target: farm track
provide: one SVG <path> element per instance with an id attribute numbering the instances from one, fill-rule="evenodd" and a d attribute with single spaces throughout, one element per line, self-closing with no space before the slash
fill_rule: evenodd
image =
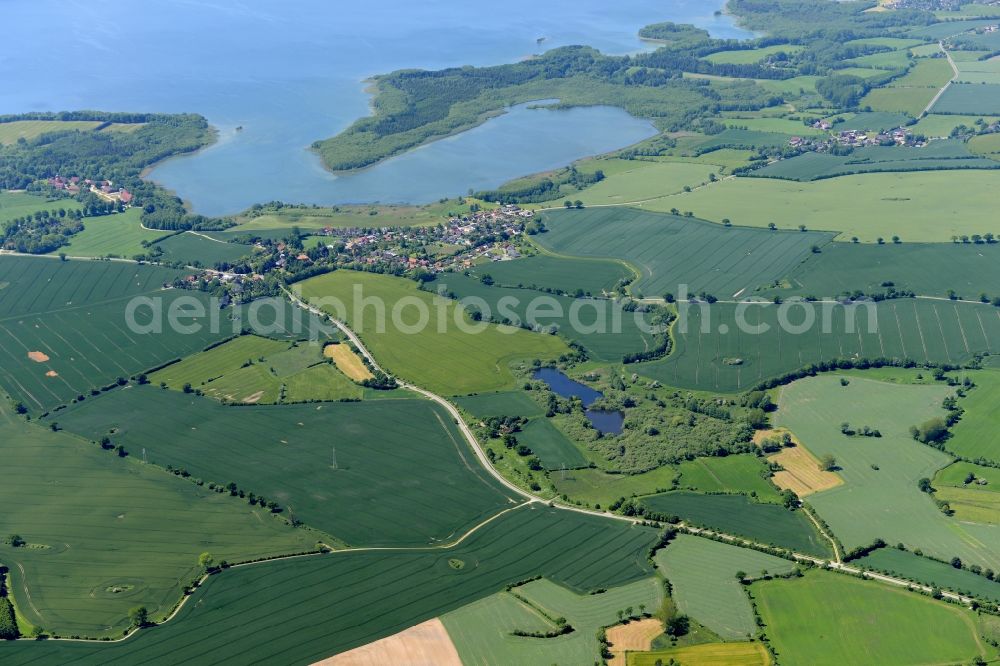
<path id="1" fill-rule="evenodd" d="M 926 116 L 959 75 L 960 73 L 958 68 L 947 49 L 944 48 L 943 42 L 938 41 L 938 45 L 940 49 L 944 54 L 948 61 L 953 71 L 953 76 L 935 95 L 921 113 L 920 117 Z"/>

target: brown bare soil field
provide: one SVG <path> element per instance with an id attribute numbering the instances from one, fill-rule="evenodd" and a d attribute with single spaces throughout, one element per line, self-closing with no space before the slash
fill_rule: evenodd
<path id="1" fill-rule="evenodd" d="M 784 469 L 773 474 L 773 481 L 779 488 L 791 490 L 801 497 L 836 487 L 843 484 L 843 480 L 838 474 L 821 470 L 818 461 L 792 433 L 792 440 L 796 446 L 782 449 L 779 453 L 768 456 L 769 461 L 778 463 Z M 789 431 L 782 429 L 758 431 L 753 438 L 756 444 L 771 436 L 779 436 Z"/>
<path id="2" fill-rule="evenodd" d="M 39 363 L 43 363 L 49 361 L 50 357 L 42 352 L 38 351 L 29 351 L 27 354 L 28 358 L 33 361 Z"/>
<path id="3" fill-rule="evenodd" d="M 382 666 L 389 664 L 404 666 L 463 666 L 458 653 L 441 621 L 435 618 L 388 637 L 318 662 L 313 666 Z"/>
<path id="4" fill-rule="evenodd" d="M 373 378 L 372 374 L 358 355 L 353 352 L 349 345 L 345 344 L 331 344 L 324 347 L 324 356 L 333 359 L 338 369 L 351 379 L 358 382 Z"/>
<path id="5" fill-rule="evenodd" d="M 613 626 L 607 629 L 606 633 L 612 655 L 608 662 L 609 666 L 626 666 L 626 651 L 649 651 L 653 640 L 663 632 L 663 625 L 661 621 L 655 618 L 649 618 Z"/>

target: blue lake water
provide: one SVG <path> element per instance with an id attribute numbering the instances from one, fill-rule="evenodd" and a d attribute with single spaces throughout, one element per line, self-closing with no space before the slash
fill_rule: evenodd
<path id="1" fill-rule="evenodd" d="M 540 368 L 532 374 L 533 379 L 544 381 L 554 393 L 564 398 L 579 398 L 586 409 L 602 396 L 601 392 L 570 378 L 560 371 L 553 368 Z M 586 416 L 593 426 L 602 433 L 609 433 L 618 434 L 623 430 L 624 415 L 621 411 L 611 410 L 585 409 Z"/>
<path id="2" fill-rule="evenodd" d="M 635 35 L 642 25 L 667 20 L 698 24 L 720 37 L 749 37 L 727 17 L 714 15 L 724 0 L 626 0 L 611 4 L 590 0 L 509 0 L 500 7 L 458 0 L 423 3 L 388 0 L 378 3 L 313 0 L 267 3 L 245 0 L 160 0 L 151 4 L 124 0 L 91 0 L 79 5 L 56 0 L 7 0 L 4 4 L 5 36 L 0 46 L 0 113 L 91 108 L 105 110 L 199 112 L 220 130 L 220 142 L 202 152 L 168 161 L 154 170 L 151 178 L 171 188 L 204 214 L 233 213 L 255 202 L 277 199 L 299 203 L 426 201 L 498 185 L 511 177 L 563 165 L 573 159 L 631 144 L 650 133 L 650 125 L 615 109 L 595 108 L 559 111 L 518 108 L 474 130 L 432 144 L 359 173 L 340 178 L 325 171 L 308 147 L 313 141 L 336 134 L 369 110 L 363 80 L 371 75 L 406 67 L 436 68 L 510 62 L 559 45 L 588 44 L 612 54 L 648 48 Z"/>

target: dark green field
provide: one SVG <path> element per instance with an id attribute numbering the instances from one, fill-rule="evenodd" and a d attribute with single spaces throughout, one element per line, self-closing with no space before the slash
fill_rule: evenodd
<path id="1" fill-rule="evenodd" d="M 1000 114 L 1000 85 L 994 84 L 961 84 L 957 83 L 950 86 L 933 107 L 933 113 L 938 114 L 975 114 L 996 115 Z"/>
<path id="2" fill-rule="evenodd" d="M 486 525 L 459 546 L 446 550 L 376 551 L 332 554 L 232 569 L 210 579 L 170 624 L 142 632 L 131 640 L 115 645 L 25 641 L 0 644 L 0 661 L 7 666 L 50 663 L 94 665 L 153 663 L 215 664 L 307 664 L 397 632 L 502 590 L 504 586 L 539 574 L 578 592 L 615 587 L 650 576 L 653 570 L 646 557 L 656 535 L 655 529 L 536 506 L 519 509 Z M 462 569 L 449 567 L 449 558 L 463 561 Z"/>
<path id="3" fill-rule="evenodd" d="M 197 292 L 161 289 L 181 273 L 167 269 L 117 262 L 95 261 L 63 261 L 47 258 L 1 257 L 0 262 L 0 384 L 32 411 L 43 411 L 68 402 L 79 395 L 197 351 L 233 333 L 232 311 L 211 310 L 206 296 Z M 126 314 L 129 301 L 136 296 L 149 297 L 162 305 L 163 333 L 137 333 L 127 326 Z M 166 316 L 173 302 L 182 297 L 203 304 L 202 317 L 182 319 L 183 325 L 198 324 L 200 330 L 187 334 L 170 329 Z M 135 311 L 135 322 L 145 325 L 153 320 L 152 309 L 144 306 Z M 212 332 L 211 317 L 217 317 L 218 331 Z"/>
<path id="4" fill-rule="evenodd" d="M 984 292 L 991 296 L 1000 294 L 1000 244 L 950 243 L 903 243 L 899 244 L 841 243 L 826 244 L 822 253 L 813 255 L 793 269 L 787 279 L 789 287 L 765 292 L 786 295 L 808 295 L 823 298 L 860 290 L 868 294 L 884 292 L 883 282 L 892 282 L 896 289 L 907 289 L 919 295 L 944 296 L 952 289 L 962 298 L 975 300 Z"/>
<path id="5" fill-rule="evenodd" d="M 611 291 L 618 281 L 631 276 L 632 272 L 619 262 L 607 260 L 558 257 L 546 255 L 538 255 L 509 261 L 493 262 L 473 267 L 470 272 L 477 277 L 487 273 L 492 276 L 497 284 L 502 286 L 532 288 L 547 288 L 574 294 L 578 289 L 586 293 L 598 295 L 603 291 Z"/>
<path id="6" fill-rule="evenodd" d="M 477 417 L 484 418 L 503 416 L 521 416 L 526 417 L 541 416 L 543 412 L 542 408 L 521 391 L 508 391 L 510 392 L 487 393 L 462 397 L 457 397 L 452 399 L 458 406 Z"/>
<path id="7" fill-rule="evenodd" d="M 234 243 L 222 242 L 195 233 L 185 232 L 170 237 L 154 245 L 163 251 L 162 261 L 169 262 L 182 262 L 189 265 L 197 265 L 211 267 L 218 263 L 225 263 L 234 262 L 242 257 L 249 255 L 252 251 L 251 247 Z"/>
<path id="8" fill-rule="evenodd" d="M 850 174 L 877 172 L 900 172 L 925 170 L 976 169 L 1000 169 L 1000 162 L 975 155 L 969 152 L 965 143 L 958 140 L 940 140 L 922 148 L 908 147 L 887 147 L 877 146 L 857 148 L 849 155 L 843 156 L 817 152 L 807 152 L 795 157 L 774 162 L 763 168 L 752 171 L 749 175 L 756 177 L 767 177 L 801 181 L 808 181 Z"/>
<path id="9" fill-rule="evenodd" d="M 519 442 L 529 447 L 541 461 L 543 466 L 549 470 L 570 469 L 588 466 L 588 461 L 572 441 L 552 424 L 548 419 L 538 418 L 529 422 L 517 436 Z"/>
<path id="10" fill-rule="evenodd" d="M 916 581 L 927 585 L 934 586 L 986 600 L 1000 602 L 1000 582 L 993 581 L 965 569 L 957 569 L 951 565 L 894 548 L 881 548 L 854 562 L 858 566 Z"/>
<path id="11" fill-rule="evenodd" d="M 798 552 L 827 557 L 831 555 L 829 543 L 819 535 L 808 517 L 800 511 L 791 511 L 779 505 L 756 503 L 744 495 L 730 494 L 707 495 L 680 491 L 659 494 L 642 498 L 642 503 L 657 512 L 669 515 L 675 515 L 692 524 L 741 536 L 763 544 L 771 544 Z"/>
<path id="12" fill-rule="evenodd" d="M 451 539 L 510 504 L 507 493 L 478 463 L 445 410 L 425 400 L 380 400 L 357 403 L 315 403 L 298 405 L 225 407 L 211 399 L 152 387 L 132 387 L 89 400 L 57 414 L 60 426 L 94 440 L 110 434 L 113 443 L 123 445 L 133 456 L 140 457 L 144 448 L 150 462 L 186 469 L 195 477 L 225 485 L 234 481 L 240 488 L 277 502 L 297 519 L 355 545 L 425 545 Z"/>
<path id="13" fill-rule="evenodd" d="M 1000 309 L 985 304 L 922 299 L 898 299 L 879 303 L 874 307 L 878 327 L 869 327 L 867 306 L 861 306 L 851 315 L 849 309 L 838 304 L 798 304 L 787 309 L 787 320 L 793 328 L 778 325 L 779 308 L 772 304 L 755 304 L 749 307 L 730 303 L 688 307 L 686 333 L 679 322 L 674 329 L 675 351 L 668 358 L 635 365 L 636 371 L 672 386 L 731 392 L 748 389 L 763 381 L 819 361 L 843 358 L 862 358 L 911 359 L 916 362 L 957 363 L 968 361 L 978 352 L 998 351 L 995 341 L 1000 335 Z M 815 311 L 815 324 L 799 334 L 795 327 L 805 322 L 803 305 Z M 845 318 L 854 317 L 856 325 L 852 331 L 845 326 Z M 708 326 L 708 332 L 702 333 L 703 320 Z M 769 326 L 757 333 L 756 326 Z M 824 322 L 829 323 L 828 332 L 824 332 Z"/>
<path id="14" fill-rule="evenodd" d="M 429 289 L 445 289 L 464 302 L 467 309 L 490 313 L 494 320 L 517 319 L 545 330 L 556 330 L 560 336 L 584 346 L 595 358 L 605 361 L 620 361 L 626 354 L 646 351 L 657 347 L 657 335 L 643 330 L 643 325 L 649 331 L 648 319 L 641 313 L 625 311 L 621 305 L 609 299 L 579 299 L 540 293 L 533 290 L 484 285 L 480 280 L 456 273 L 443 275 L 428 285 Z"/>
<path id="15" fill-rule="evenodd" d="M 690 295 L 706 291 L 721 299 L 749 295 L 758 286 L 772 283 L 810 255 L 812 245 L 824 246 L 834 234 L 816 232 L 778 231 L 724 226 L 698 220 L 628 208 L 608 208 L 545 212 L 542 217 L 550 231 L 536 237 L 539 243 L 558 253 L 581 256 L 622 258 L 643 274 L 631 287 L 649 297 L 658 297 L 668 292 L 678 295 L 683 284 Z"/>

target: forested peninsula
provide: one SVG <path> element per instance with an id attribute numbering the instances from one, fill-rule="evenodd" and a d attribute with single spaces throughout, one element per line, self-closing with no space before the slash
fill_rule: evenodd
<path id="1" fill-rule="evenodd" d="M 729 0 L 728 9 L 745 28 L 768 34 L 749 41 L 714 39 L 704 29 L 664 23 L 643 27 L 640 36 L 660 43 L 655 51 L 623 56 L 610 56 L 585 46 L 566 46 L 518 63 L 486 67 L 459 67 L 433 71 L 406 69 L 374 77 L 373 115 L 357 120 L 340 135 L 313 143 L 328 169 L 339 171 L 363 168 L 427 142 L 474 127 L 513 105 L 544 99 L 559 99 L 559 107 L 606 105 L 620 107 L 635 116 L 649 119 L 663 132 L 690 130 L 712 133 L 724 129 L 711 119 L 722 111 L 751 111 L 783 104 L 782 94 L 760 83 L 810 75 L 824 77 L 824 84 L 816 87 L 826 96 L 857 101 L 866 90 L 907 72 L 907 67 L 888 71 L 876 81 L 836 72 L 850 66 L 845 61 L 887 49 L 875 43 L 844 43 L 852 40 L 903 34 L 914 27 L 936 22 L 932 12 L 917 10 L 867 12 L 876 2 L 814 3 L 807 0 Z M 717 52 L 783 46 L 762 62 L 715 62 L 705 57 Z M 646 142 L 655 155 L 661 136 Z"/>

